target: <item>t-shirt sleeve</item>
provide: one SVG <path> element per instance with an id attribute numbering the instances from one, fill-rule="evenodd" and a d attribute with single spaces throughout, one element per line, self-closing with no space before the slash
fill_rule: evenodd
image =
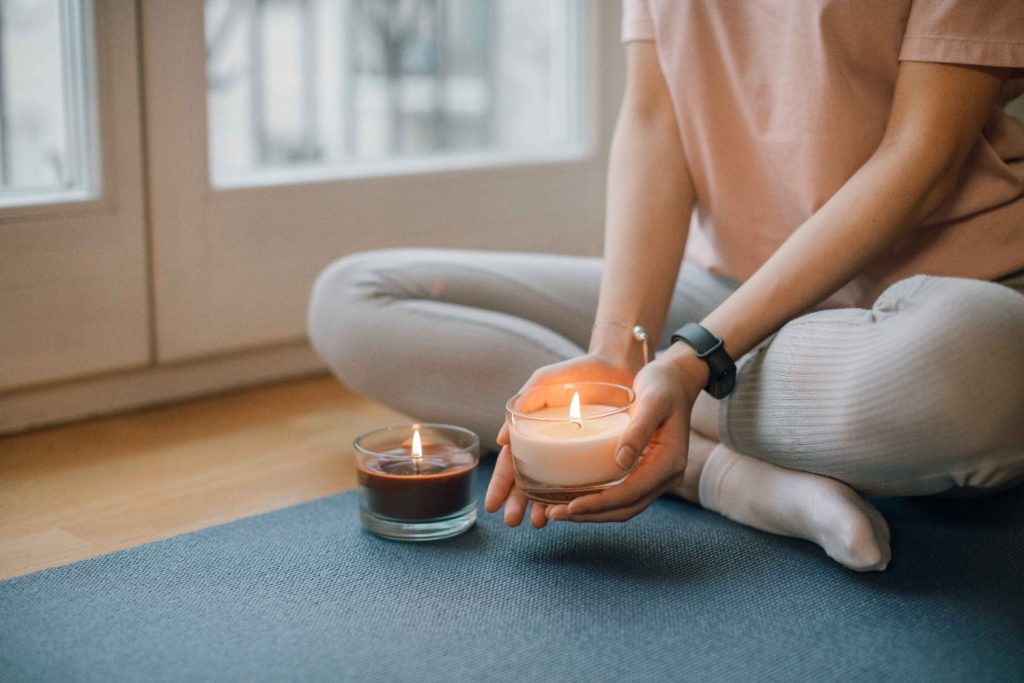
<path id="1" fill-rule="evenodd" d="M 621 42 L 638 41 L 651 41 L 655 39 L 654 26 L 651 18 L 647 0 L 623 0 Z"/>
<path id="2" fill-rule="evenodd" d="M 922 61 L 997 67 L 1024 68 L 1024 0 L 913 0 L 902 44 L 899 59 L 907 61 Z"/>

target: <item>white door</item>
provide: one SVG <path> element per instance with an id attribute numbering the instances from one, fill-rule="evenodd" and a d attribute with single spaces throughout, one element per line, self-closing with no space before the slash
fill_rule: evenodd
<path id="1" fill-rule="evenodd" d="M 617 2 L 590 3 L 571 0 L 142 0 L 143 54 L 158 361 L 173 361 L 304 339 L 306 300 L 315 275 L 332 259 L 364 248 L 419 245 L 600 253 L 606 144 L 621 81 Z"/>
<path id="2" fill-rule="evenodd" d="M 0 391 L 147 364 L 151 357 L 147 257 L 144 218 L 136 12 L 133 2 L 73 0 L 3 0 L 0 4 Z"/>

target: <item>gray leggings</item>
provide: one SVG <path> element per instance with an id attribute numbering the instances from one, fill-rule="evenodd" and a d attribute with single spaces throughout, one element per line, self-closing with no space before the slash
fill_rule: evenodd
<path id="1" fill-rule="evenodd" d="M 988 490 L 1012 485 L 1024 475 L 1024 275 L 998 283 L 947 277 L 916 276 L 895 283 L 868 309 L 820 310 L 798 317 L 739 361 L 737 390 L 717 408 L 721 441 L 737 451 L 783 467 L 826 475 L 872 495 L 923 495 L 958 489 Z M 314 347 L 334 373 L 353 390 L 421 420 L 461 424 L 478 432 L 485 446 L 492 445 L 503 418 L 504 403 L 538 367 L 582 354 L 588 343 L 598 297 L 601 263 L 597 258 L 478 251 L 411 249 L 363 252 L 336 261 L 323 272 L 314 286 L 309 312 L 309 332 Z M 680 269 L 665 334 L 688 322 L 702 319 L 738 286 L 688 263 Z"/>

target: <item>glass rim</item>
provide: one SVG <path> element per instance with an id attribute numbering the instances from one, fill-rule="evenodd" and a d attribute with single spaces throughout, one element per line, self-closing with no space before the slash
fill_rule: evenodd
<path id="1" fill-rule="evenodd" d="M 457 425 L 442 423 L 415 422 L 409 423 L 394 424 L 369 430 L 358 435 L 353 440 L 353 447 L 360 453 L 366 455 L 381 455 L 381 451 L 370 449 L 362 445 L 362 441 L 371 437 L 391 432 L 397 433 L 401 430 L 409 435 L 417 426 L 421 429 L 430 428 L 440 431 L 455 432 L 469 437 L 471 441 L 468 445 L 464 446 L 453 445 L 455 453 L 474 453 L 479 454 L 480 440 L 478 435 L 471 430 Z M 393 457 L 412 457 L 411 452 L 408 456 L 398 455 Z"/>
<path id="2" fill-rule="evenodd" d="M 617 408 L 587 416 L 587 419 L 594 419 L 606 417 L 628 410 L 634 403 L 636 399 L 636 393 L 632 388 L 611 382 L 589 381 L 569 382 L 538 385 L 525 390 L 518 392 L 508 399 L 505 407 L 507 412 L 518 418 L 537 421 L 564 422 L 567 418 L 560 417 L 536 416 L 531 413 L 524 413 L 512 407 L 513 402 L 528 392 L 548 387 L 559 386 L 566 387 L 583 385 L 611 387 L 625 391 L 628 398 L 628 402 Z"/>

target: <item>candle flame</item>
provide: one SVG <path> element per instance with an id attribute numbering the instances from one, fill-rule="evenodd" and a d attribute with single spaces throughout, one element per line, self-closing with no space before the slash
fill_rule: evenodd
<path id="1" fill-rule="evenodd" d="M 412 456 L 416 462 L 421 460 L 423 456 L 422 443 L 419 429 L 414 429 L 414 433 L 411 448 Z"/>
<path id="2" fill-rule="evenodd" d="M 582 420 L 580 400 L 580 396 L 578 390 L 574 394 L 570 404 L 569 413 L 569 420 L 574 423 L 579 427 L 582 427 Z"/>

